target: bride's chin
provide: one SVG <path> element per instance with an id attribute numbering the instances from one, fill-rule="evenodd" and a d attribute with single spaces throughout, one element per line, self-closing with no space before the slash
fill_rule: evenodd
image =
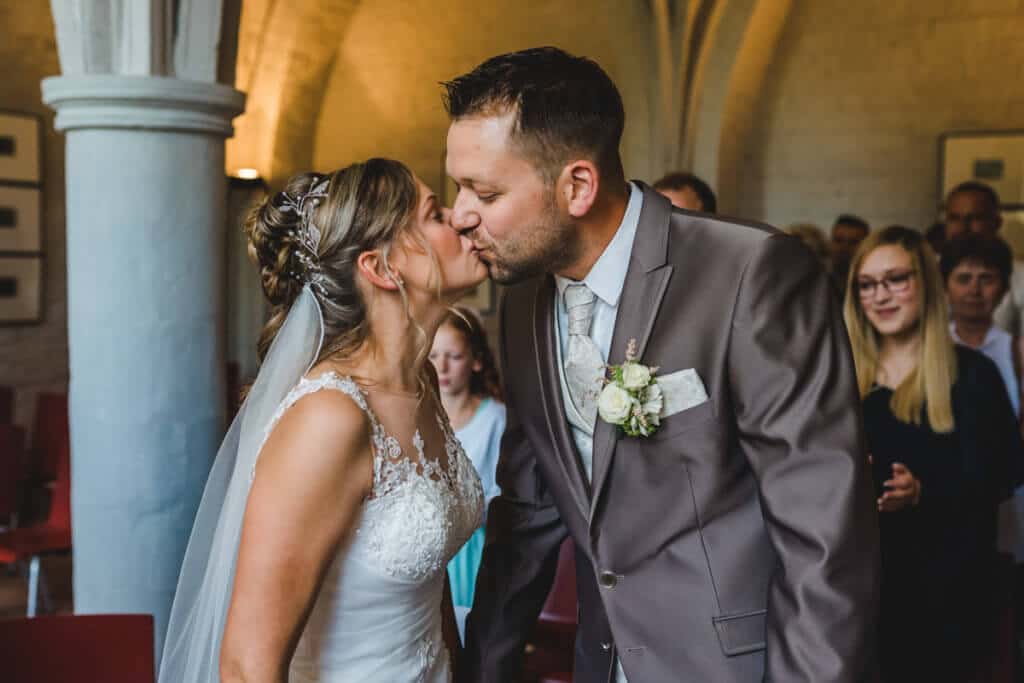
<path id="1" fill-rule="evenodd" d="M 466 292 L 471 291 L 481 285 L 489 276 L 489 271 L 486 265 L 482 263 L 476 268 L 468 279 L 465 289 Z"/>
<path id="2" fill-rule="evenodd" d="M 457 288 L 453 288 L 443 291 L 441 298 L 446 305 L 452 305 L 457 303 L 470 294 L 486 280 L 487 276 L 484 276 Z"/>
<path id="3" fill-rule="evenodd" d="M 477 267 L 473 268 L 471 272 L 466 274 L 466 278 L 461 282 L 444 287 L 441 292 L 441 300 L 448 305 L 456 303 L 464 297 L 471 293 L 485 281 L 488 279 L 489 271 L 486 265 L 478 260 Z"/>

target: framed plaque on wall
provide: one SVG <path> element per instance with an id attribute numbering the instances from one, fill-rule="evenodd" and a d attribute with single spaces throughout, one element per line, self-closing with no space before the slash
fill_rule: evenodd
<path id="1" fill-rule="evenodd" d="M 26 113 L 0 111 L 0 182 L 37 184 L 41 182 L 41 119 L 37 116 Z"/>
<path id="2" fill-rule="evenodd" d="M 30 113 L 0 111 L 0 325 L 27 325 L 39 323 L 42 317 L 42 293 L 44 273 L 43 244 L 43 210 L 41 117 Z"/>
<path id="3" fill-rule="evenodd" d="M 43 259 L 38 256 L 0 256 L 0 325 L 13 325 L 39 322 L 41 315 L 43 272 Z"/>
<path id="4" fill-rule="evenodd" d="M 0 252 L 34 253 L 38 254 L 42 248 L 41 229 L 41 212 L 42 192 L 39 188 L 10 185 L 0 185 Z"/>

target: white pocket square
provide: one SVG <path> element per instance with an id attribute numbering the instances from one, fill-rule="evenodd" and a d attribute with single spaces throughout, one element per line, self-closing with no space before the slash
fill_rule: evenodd
<path id="1" fill-rule="evenodd" d="M 663 406 L 659 416 L 665 418 L 708 401 L 708 396 L 704 384 L 695 370 L 691 368 L 656 377 L 657 383 L 663 392 Z"/>

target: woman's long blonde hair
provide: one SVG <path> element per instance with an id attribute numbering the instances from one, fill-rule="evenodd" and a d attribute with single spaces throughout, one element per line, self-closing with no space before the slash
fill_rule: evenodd
<path id="1" fill-rule="evenodd" d="M 952 406 L 951 389 L 957 377 L 957 358 L 950 334 L 945 291 L 934 253 L 921 234 L 903 226 L 891 226 L 872 234 L 862 242 L 853 258 L 847 279 L 844 316 L 851 342 L 860 395 L 864 399 L 875 384 L 879 361 L 880 335 L 867 318 L 857 288 L 858 274 L 867 256 L 878 247 L 892 245 L 900 246 L 910 254 L 916 280 L 917 294 L 921 299 L 921 315 L 917 326 L 920 337 L 918 362 L 915 368 L 894 391 L 890 406 L 895 417 L 903 422 L 920 424 L 925 410 L 929 426 L 936 432 L 947 433 L 955 428 Z"/>

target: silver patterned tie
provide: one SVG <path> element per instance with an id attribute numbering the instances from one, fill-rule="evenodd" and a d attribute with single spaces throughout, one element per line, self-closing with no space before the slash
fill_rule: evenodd
<path id="1" fill-rule="evenodd" d="M 564 365 L 566 380 L 570 395 L 577 410 L 586 420 L 592 434 L 597 414 L 597 401 L 602 385 L 604 374 L 604 360 L 598 347 L 590 336 L 590 329 L 593 318 L 595 295 L 585 284 L 572 284 L 567 287 L 564 294 L 568 318 L 568 346 Z"/>

